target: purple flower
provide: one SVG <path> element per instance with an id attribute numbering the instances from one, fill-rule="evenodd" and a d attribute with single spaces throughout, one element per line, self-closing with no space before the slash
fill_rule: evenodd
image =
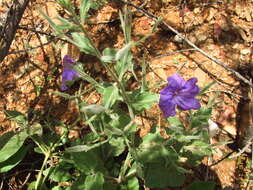
<path id="1" fill-rule="evenodd" d="M 79 77 L 78 73 L 72 69 L 72 67 L 75 63 L 74 58 L 73 60 L 70 56 L 66 55 L 65 55 L 63 59 L 63 66 L 62 81 L 61 90 L 63 91 L 68 89 L 67 83 Z"/>
<path id="2" fill-rule="evenodd" d="M 182 110 L 198 109 L 201 107 L 199 102 L 195 97 L 199 92 L 199 88 L 196 84 L 197 80 L 196 78 L 192 78 L 187 81 L 185 81 L 179 74 L 175 74 L 167 78 L 169 85 L 160 91 L 160 99 L 159 106 L 163 113 L 166 118 L 170 116 L 175 116 L 176 112 L 175 110 L 177 105 L 177 107 Z"/>

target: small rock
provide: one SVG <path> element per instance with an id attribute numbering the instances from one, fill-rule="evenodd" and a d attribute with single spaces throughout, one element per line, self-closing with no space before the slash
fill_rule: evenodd
<path id="1" fill-rule="evenodd" d="M 239 52 L 243 55 L 246 55 L 251 53 L 251 50 L 249 49 L 243 49 Z"/>
<path id="2" fill-rule="evenodd" d="M 180 35 L 175 35 L 173 41 L 178 43 L 182 43 L 183 41 L 184 40 L 180 37 L 178 36 Z"/>
<path id="3" fill-rule="evenodd" d="M 211 138 L 212 137 L 215 136 L 217 133 L 218 135 L 218 133 L 220 130 L 217 124 L 218 123 L 213 122 L 210 118 L 208 121 L 209 126 L 208 127 L 209 134 Z"/>

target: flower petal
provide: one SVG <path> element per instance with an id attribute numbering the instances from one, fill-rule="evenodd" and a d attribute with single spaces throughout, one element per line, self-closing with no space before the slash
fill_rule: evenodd
<path id="1" fill-rule="evenodd" d="M 168 77 L 167 82 L 168 80 L 169 86 L 170 86 L 176 90 L 180 90 L 185 84 L 185 80 L 178 74 L 176 73 L 172 75 L 173 76 Z"/>
<path id="2" fill-rule="evenodd" d="M 75 60 L 74 62 L 74 59 L 67 55 L 65 55 L 63 59 L 63 63 L 74 64 Z"/>
<path id="3" fill-rule="evenodd" d="M 62 83 L 61 88 L 62 91 L 64 91 L 68 89 L 68 88 L 65 83 Z"/>
<path id="4" fill-rule="evenodd" d="M 172 98 L 172 96 L 168 95 L 169 96 L 163 95 L 161 95 L 160 98 L 159 106 L 163 113 L 164 117 L 174 116 L 176 113 L 175 108 L 176 104 L 174 102 Z"/>
<path id="5" fill-rule="evenodd" d="M 180 95 L 183 94 L 185 95 L 183 96 L 192 96 L 192 97 L 196 96 L 199 92 L 200 91 L 198 86 L 196 84 L 197 80 L 196 78 L 192 78 L 187 81 L 186 82 L 183 87 L 184 88 L 180 91 Z"/>
<path id="6" fill-rule="evenodd" d="M 71 69 L 65 68 L 62 74 L 62 83 L 61 90 L 67 90 L 68 88 L 66 85 L 66 81 L 70 81 L 74 79 L 79 77 L 79 76 L 75 71 Z"/>
<path id="7" fill-rule="evenodd" d="M 175 102 L 181 110 L 199 109 L 201 106 L 198 100 L 193 97 L 180 96 L 176 96 L 174 99 Z"/>
<path id="8" fill-rule="evenodd" d="M 173 95 L 175 91 L 175 89 L 170 86 L 166 86 L 168 87 L 163 88 L 160 92 L 161 95 L 172 96 L 173 96 Z"/>

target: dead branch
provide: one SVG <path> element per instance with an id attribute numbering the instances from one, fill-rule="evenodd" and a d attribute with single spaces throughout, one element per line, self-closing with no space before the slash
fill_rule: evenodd
<path id="1" fill-rule="evenodd" d="M 32 50 L 40 48 L 49 44 L 53 42 L 53 40 L 51 40 L 47 42 L 37 46 L 33 47 L 32 47 L 25 49 L 14 51 L 12 51 L 8 52 L 8 55 L 12 54 L 16 54 L 25 53 Z"/>
<path id="2" fill-rule="evenodd" d="M 244 77 L 238 72 L 231 68 L 225 64 L 207 53 L 201 49 L 199 48 L 193 43 L 185 37 L 175 29 L 171 26 L 165 22 L 160 20 L 160 19 L 155 16 L 144 9 L 137 6 L 128 1 L 120 0 L 115 0 L 117 1 L 127 5 L 133 7 L 137 10 L 142 13 L 146 16 L 157 22 L 159 22 L 165 26 L 170 30 L 175 33 L 178 37 L 182 39 L 189 45 L 211 60 L 225 69 L 230 72 L 239 79 L 250 86 L 252 88 L 253 88 L 253 84 L 249 80 Z"/>
<path id="3" fill-rule="evenodd" d="M 246 143 L 244 147 L 241 149 L 240 149 L 238 153 L 229 157 L 230 159 L 235 158 L 241 156 L 241 154 L 245 153 L 243 152 L 247 152 L 247 151 L 250 147 L 252 144 L 253 137 L 251 137 Z"/>
<path id="4" fill-rule="evenodd" d="M 153 60 L 158 59 L 169 56 L 176 54 L 178 54 L 184 52 L 192 51 L 196 51 L 196 49 L 192 48 L 188 48 L 190 49 L 185 49 L 179 50 L 164 54 L 154 57 Z"/>
<path id="5" fill-rule="evenodd" d="M 30 0 L 13 0 L 13 3 L 9 10 L 7 14 L 7 16 L 3 25 L 4 26 L 0 28 L 0 62 L 4 61 L 3 60 L 8 54 L 9 49 L 13 40 L 20 21 L 25 10 Z"/>

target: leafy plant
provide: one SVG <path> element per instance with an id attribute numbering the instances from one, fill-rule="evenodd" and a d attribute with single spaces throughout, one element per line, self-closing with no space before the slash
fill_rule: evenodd
<path id="1" fill-rule="evenodd" d="M 160 95 L 149 89 L 145 76 L 145 67 L 143 66 L 141 77 L 137 76 L 131 48 L 141 44 L 148 36 L 134 43 L 131 38 L 131 13 L 129 9 L 125 9 L 120 15 L 121 26 L 124 34 L 125 44 L 121 49 L 106 48 L 101 52 L 96 46 L 83 24 L 89 22 L 89 10 L 97 8 L 98 1 L 82 0 L 78 11 L 76 11 L 70 0 L 58 0 L 59 4 L 66 10 L 68 18 L 58 17 L 60 24 L 56 24 L 50 17 L 41 12 L 59 37 L 65 38 L 68 42 L 77 46 L 83 52 L 98 59 L 110 77 L 108 81 L 98 81 L 88 73 L 84 63 L 76 62 L 66 55 L 64 59 L 63 83 L 62 90 L 68 90 L 76 79 L 85 80 L 101 97 L 101 104 L 90 104 L 79 97 L 87 92 L 81 88 L 74 96 L 63 92 L 54 93 L 69 100 L 74 100 L 78 108 L 78 115 L 74 123 L 66 124 L 53 119 L 46 121 L 30 124 L 26 116 L 18 112 L 6 110 L 6 115 L 21 127 L 18 133 L 10 132 L 0 138 L 0 172 L 6 172 L 15 166 L 21 161 L 28 150 L 33 148 L 29 145 L 25 145 L 25 139 L 30 138 L 37 146 L 33 150 L 44 155 L 44 160 L 34 182 L 30 184 L 28 189 L 33 189 L 96 190 L 138 190 L 143 185 L 152 188 L 180 187 L 185 183 L 185 174 L 193 172 L 188 167 L 198 165 L 204 157 L 210 155 L 212 151 L 210 146 L 208 133 L 203 126 L 207 125 L 212 111 L 211 107 L 201 107 L 198 101 L 194 96 L 198 94 L 199 90 L 195 83 L 197 79 L 191 79 L 186 82 L 181 78 L 181 83 L 177 83 L 174 90 L 170 90 L 173 84 L 169 84 Z M 177 105 L 179 109 L 187 110 L 192 109 L 200 110 L 193 112 L 189 111 L 188 127 L 184 126 L 176 116 L 167 118 L 164 125 L 166 135 L 161 135 L 159 126 L 154 125 L 149 133 L 142 138 L 139 137 L 136 116 L 142 116 L 143 112 L 158 104 L 159 99 L 162 110 L 172 109 L 165 116 L 173 116 Z M 72 126 L 79 122 L 90 128 L 82 137 L 75 140 L 69 140 L 68 134 Z M 201 184 L 212 190 L 213 184 L 195 182 L 186 189 L 196 189 Z M 138 86 L 130 91 L 127 85 L 131 78 L 135 79 Z M 184 92 L 193 92 L 185 101 L 179 101 L 186 96 Z M 56 134 L 55 127 L 59 125 L 63 132 Z M 42 128 L 49 130 L 50 132 L 42 133 Z M 195 102 L 187 106 L 187 100 Z M 175 100 L 175 95 L 180 99 Z M 180 77 L 178 74 L 173 77 Z M 172 101 L 172 107 L 169 106 Z"/>

